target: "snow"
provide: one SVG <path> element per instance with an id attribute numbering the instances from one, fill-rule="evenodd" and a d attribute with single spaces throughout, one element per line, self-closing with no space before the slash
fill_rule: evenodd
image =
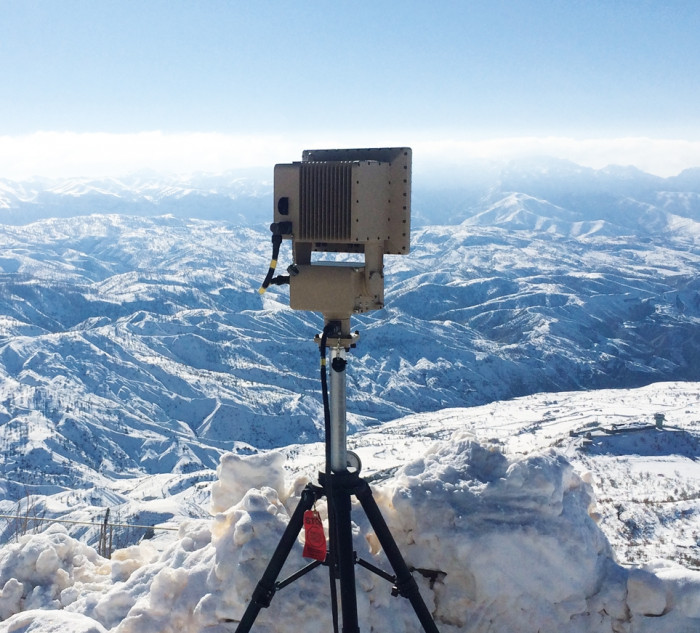
<path id="1" fill-rule="evenodd" d="M 459 429 L 373 486 L 375 499 L 409 567 L 434 571 L 432 580 L 414 571 L 423 597 L 442 632 L 561 632 L 689 633 L 700 630 L 700 573 L 666 561 L 631 568 L 619 565 L 607 538 L 596 521 L 596 501 L 589 473 L 579 474 L 561 450 L 551 449 L 507 456 L 496 444 L 478 444 L 471 434 Z M 310 476 L 286 467 L 281 452 L 269 452 L 246 456 L 227 454 L 221 459 L 212 493 L 212 518 L 184 521 L 176 537 L 147 541 L 116 552 L 109 561 L 56 525 L 39 534 L 27 535 L 0 550 L 0 632 L 47 633 L 60 630 L 125 633 L 233 631 Z M 252 630 L 264 632 L 329 631 L 330 605 L 327 571 L 323 566 L 275 594 L 271 607 L 261 611 Z M 401 633 L 419 630 L 419 623 L 407 600 L 391 597 L 391 584 L 359 567 L 356 572 L 360 629 Z M 353 507 L 353 543 L 359 556 L 390 571 L 367 519 L 357 503 Z M 299 542 L 290 557 L 281 577 L 304 565 Z M 319 501 L 316 508 L 326 520 L 325 502 Z"/>

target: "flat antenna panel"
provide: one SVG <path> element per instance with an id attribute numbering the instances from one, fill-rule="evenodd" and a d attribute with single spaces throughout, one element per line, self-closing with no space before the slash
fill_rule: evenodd
<path id="1" fill-rule="evenodd" d="M 301 162 L 275 165 L 275 222 L 291 222 L 291 232 L 283 237 L 295 240 L 296 251 L 364 252 L 367 244 L 378 245 L 384 254 L 406 254 L 410 251 L 411 172 L 412 153 L 410 148 L 391 148 L 304 150 Z"/>

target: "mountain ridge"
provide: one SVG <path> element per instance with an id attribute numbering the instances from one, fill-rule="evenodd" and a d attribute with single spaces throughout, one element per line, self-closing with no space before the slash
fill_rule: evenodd
<path id="1" fill-rule="evenodd" d="M 685 195 L 688 213 L 696 220 L 700 219 L 700 167 L 687 169 L 675 176 L 664 178 L 652 175 L 630 166 L 611 165 L 597 170 L 562 159 L 539 157 L 492 164 L 475 164 L 443 175 L 429 170 L 418 170 L 414 175 L 413 223 L 417 225 L 458 223 L 511 192 L 527 194 L 579 212 L 594 213 L 596 209 L 610 209 L 628 198 L 647 204 L 659 205 L 666 199 Z M 269 220 L 271 206 L 272 184 L 269 170 L 247 169 L 220 173 L 164 174 L 145 170 L 120 177 L 47 179 L 39 178 L 23 181 L 14 181 L 0 178 L 0 223 L 20 224 L 53 217 L 113 213 L 152 216 L 168 213 L 178 217 L 231 221 L 238 224 L 257 225 Z M 674 200 L 673 205 L 677 213 L 681 206 Z"/>

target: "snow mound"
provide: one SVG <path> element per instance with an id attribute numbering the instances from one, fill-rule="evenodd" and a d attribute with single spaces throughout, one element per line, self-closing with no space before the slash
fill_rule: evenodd
<path id="1" fill-rule="evenodd" d="M 487 630 L 489 622 L 499 622 L 498 630 L 521 631 L 532 630 L 533 625 L 561 630 L 573 620 L 589 618 L 592 600 L 610 600 L 599 588 L 605 586 L 613 557 L 609 544 L 589 514 L 593 506 L 592 491 L 564 458 L 552 452 L 513 462 L 497 451 L 487 449 L 464 438 L 438 448 L 400 470 L 392 497 L 391 525 L 407 556 L 416 567 L 434 567 L 445 573 L 443 584 L 435 586 L 439 617 L 444 621 L 474 631 Z"/>
<path id="2" fill-rule="evenodd" d="M 222 456 L 217 472 L 217 478 L 212 487 L 212 512 L 222 512 L 239 502 L 251 488 L 259 488 L 265 485 L 281 491 L 284 487 L 284 457 L 281 453 L 273 452 L 245 456 L 229 453 Z"/>
<path id="3" fill-rule="evenodd" d="M 609 544 L 594 519 L 594 496 L 587 477 L 577 474 L 565 457 L 553 451 L 514 458 L 459 434 L 399 469 L 393 477 L 374 488 L 375 498 L 409 566 L 413 567 L 421 592 L 441 632 L 580 633 L 689 633 L 700 630 L 700 573 L 660 564 L 642 569 L 626 569 L 617 564 Z M 116 553 L 110 562 L 56 528 L 0 550 L 0 606 L 4 619 L 0 632 L 28 631 L 42 633 L 58 630 L 123 633 L 220 633 L 234 631 L 298 500 L 307 478 L 284 481 L 278 453 L 221 459 L 213 520 L 195 520 L 182 524 L 178 537 L 158 553 L 146 543 Z M 330 604 L 327 571 L 321 567 L 280 591 L 252 628 L 257 633 L 330 631 Z M 357 567 L 358 607 L 361 629 L 405 633 L 421 628 L 407 600 L 392 597 L 390 583 Z M 387 563 L 360 505 L 353 506 L 355 548 L 359 556 L 387 570 Z M 304 565 L 300 543 L 292 552 L 281 578 Z M 325 518 L 324 503 L 317 506 Z"/>
<path id="4" fill-rule="evenodd" d="M 30 610 L 22 613 L 14 617 L 2 627 L 2 630 L 14 633 L 106 633 L 106 629 L 94 620 L 80 614 L 63 611 L 56 611 Z"/>
<path id="5" fill-rule="evenodd" d="M 21 537 L 20 542 L 0 548 L 0 620 L 22 611 L 36 609 L 61 609 L 70 605 L 87 584 L 92 588 L 101 583 L 110 572 L 109 561 L 99 556 L 94 549 L 70 537 L 63 526 L 53 525 L 43 533 Z"/>

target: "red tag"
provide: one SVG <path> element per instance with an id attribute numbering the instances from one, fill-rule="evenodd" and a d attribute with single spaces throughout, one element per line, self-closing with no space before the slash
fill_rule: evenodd
<path id="1" fill-rule="evenodd" d="M 319 513 L 313 510 L 307 510 L 304 514 L 304 522 L 305 542 L 303 552 L 303 557 L 309 558 L 323 562 L 325 560 L 327 552 L 325 535 L 322 522 Z"/>

